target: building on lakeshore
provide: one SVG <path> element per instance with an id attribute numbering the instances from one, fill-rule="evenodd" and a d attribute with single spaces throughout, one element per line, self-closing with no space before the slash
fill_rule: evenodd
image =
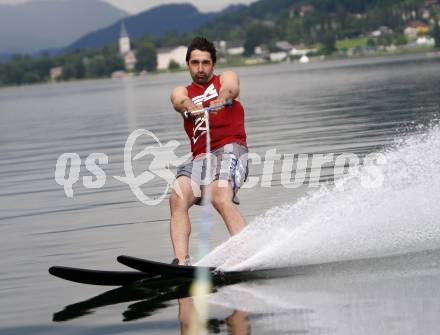
<path id="1" fill-rule="evenodd" d="M 415 43 L 419 46 L 435 46 L 435 42 L 434 38 L 427 36 L 422 36 L 418 37 Z"/>
<path id="2" fill-rule="evenodd" d="M 287 59 L 288 53 L 284 51 L 279 51 L 277 52 L 273 52 L 269 54 L 269 58 L 271 62 L 281 62 Z"/>
<path id="3" fill-rule="evenodd" d="M 171 48 L 164 48 L 158 49 L 157 54 L 157 70 L 165 70 L 169 69 L 170 63 L 174 62 L 173 61 L 181 67 L 186 67 L 186 60 L 187 46 L 178 46 Z"/>
<path id="4" fill-rule="evenodd" d="M 124 21 L 122 21 L 121 26 L 121 30 L 119 40 L 119 53 L 123 59 L 124 61 L 125 69 L 128 71 L 133 71 L 137 62 L 135 51 L 131 50 L 131 45 L 129 36 L 126 29 Z"/>
<path id="5" fill-rule="evenodd" d="M 52 67 L 50 70 L 50 77 L 52 81 L 56 81 L 56 80 L 60 79 L 63 73 L 63 68 L 60 66 L 56 66 L 58 67 Z"/>
<path id="6" fill-rule="evenodd" d="M 243 41 L 236 41 L 232 42 L 227 42 L 227 44 L 226 51 L 228 55 L 235 56 L 239 56 L 244 54 L 245 50 Z"/>
<path id="7" fill-rule="evenodd" d="M 404 28 L 404 33 L 407 37 L 414 38 L 421 35 L 425 35 L 429 33 L 430 28 L 427 24 L 416 20 L 412 21 L 410 21 L 405 29 Z"/>
<path id="8" fill-rule="evenodd" d="M 287 41 L 276 41 L 275 43 L 275 47 L 280 51 L 290 52 L 293 48 L 293 45 Z"/>

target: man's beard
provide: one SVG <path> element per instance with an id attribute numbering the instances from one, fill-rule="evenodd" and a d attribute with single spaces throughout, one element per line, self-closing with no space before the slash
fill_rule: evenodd
<path id="1" fill-rule="evenodd" d="M 198 73 L 200 74 L 195 74 L 193 77 L 193 81 L 197 84 L 202 85 L 206 84 L 209 80 L 209 75 L 204 73 L 202 74 Z"/>

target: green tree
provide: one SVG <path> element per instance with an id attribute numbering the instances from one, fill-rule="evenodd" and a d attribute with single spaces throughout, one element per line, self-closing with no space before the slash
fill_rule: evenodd
<path id="1" fill-rule="evenodd" d="M 322 46 L 320 50 L 320 52 L 324 54 L 325 55 L 329 55 L 333 53 L 337 50 L 336 47 L 336 40 L 334 35 L 330 33 L 327 33 L 322 40 Z"/>
<path id="2" fill-rule="evenodd" d="M 23 84 L 23 78 L 25 70 L 22 64 L 25 63 L 18 59 L 15 59 L 5 66 L 5 76 L 6 78 L 5 83 L 8 85 L 14 84 L 19 85 Z"/>
<path id="3" fill-rule="evenodd" d="M 61 68 L 63 68 L 61 78 L 64 80 L 69 80 L 76 77 L 75 74 L 75 70 L 73 64 L 69 62 L 68 62 Z"/>
<path id="4" fill-rule="evenodd" d="M 51 57 L 46 53 L 43 53 L 39 58 L 34 61 L 33 62 L 32 67 L 34 71 L 38 74 L 39 80 L 40 81 L 44 81 L 49 79 L 49 76 L 50 70 L 53 66 L 53 61 Z"/>
<path id="5" fill-rule="evenodd" d="M 109 75 L 115 71 L 123 70 L 124 68 L 124 63 L 123 59 L 117 54 L 116 53 L 112 54 L 109 54 L 105 59 L 106 70 L 106 74 Z"/>
<path id="6" fill-rule="evenodd" d="M 392 44 L 393 40 L 392 36 L 389 34 L 382 34 L 378 39 L 378 45 L 388 46 Z"/>
<path id="7" fill-rule="evenodd" d="M 31 84 L 36 83 L 41 81 L 41 79 L 39 75 L 36 71 L 26 71 L 23 75 L 22 79 L 22 83 L 25 84 Z"/>
<path id="8" fill-rule="evenodd" d="M 304 35 L 302 21 L 300 20 L 289 20 L 286 24 L 285 34 L 286 38 L 290 43 L 294 44 L 298 44 L 301 42 L 302 38 Z"/>
<path id="9" fill-rule="evenodd" d="M 84 62 L 81 56 L 78 57 L 74 59 L 73 65 L 75 76 L 75 78 L 80 79 L 85 78 L 86 74 L 86 68 L 84 64 Z"/>
<path id="10" fill-rule="evenodd" d="M 174 29 L 172 30 L 167 31 L 161 40 L 161 43 L 163 47 L 172 47 L 181 44 L 181 42 L 182 36 Z"/>
<path id="11" fill-rule="evenodd" d="M 137 59 L 136 70 L 141 71 L 145 70 L 150 72 L 156 70 L 157 64 L 157 54 L 154 43 L 151 39 L 145 39 L 140 41 L 137 47 Z"/>
<path id="12" fill-rule="evenodd" d="M 407 40 L 404 34 L 400 33 L 394 35 L 393 40 L 396 45 L 405 45 L 407 44 Z"/>
<path id="13" fill-rule="evenodd" d="M 246 27 L 246 38 L 244 46 L 245 50 L 245 55 L 249 56 L 254 53 L 254 48 L 259 45 L 271 41 L 272 34 L 270 28 L 258 22 L 254 22 Z"/>
<path id="14" fill-rule="evenodd" d="M 434 24 L 433 33 L 433 37 L 435 41 L 435 46 L 436 48 L 440 48 L 440 25 L 439 27 L 440 22 L 436 20 L 435 20 Z"/>
<path id="15" fill-rule="evenodd" d="M 62 77 L 63 80 L 76 79 L 81 79 L 85 77 L 86 75 L 86 69 L 81 55 L 79 54 L 74 54 L 76 55 L 69 56 L 66 60 L 63 66 L 63 70 Z"/>
<path id="16" fill-rule="evenodd" d="M 373 38 L 368 38 L 367 43 L 367 47 L 375 47 L 376 45 L 376 40 Z"/>
<path id="17" fill-rule="evenodd" d="M 5 81 L 5 76 L 4 67 L 1 63 L 0 65 L 0 87 L 5 85 L 6 84 Z"/>
<path id="18" fill-rule="evenodd" d="M 174 71 L 180 69 L 180 65 L 173 59 L 171 59 L 169 63 L 168 68 L 170 71 Z"/>
<path id="19" fill-rule="evenodd" d="M 97 55 L 90 59 L 89 60 L 86 65 L 86 76 L 90 78 L 98 77 L 102 77 L 106 75 L 108 72 L 106 66 L 106 61 L 104 57 L 100 55 Z"/>

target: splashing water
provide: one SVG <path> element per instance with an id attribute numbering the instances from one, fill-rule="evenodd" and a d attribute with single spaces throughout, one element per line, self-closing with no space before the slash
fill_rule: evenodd
<path id="1" fill-rule="evenodd" d="M 249 224 L 243 232 L 219 246 L 199 262 L 200 265 L 217 266 L 224 270 L 237 270 L 317 264 L 367 258 L 374 258 L 440 248 L 440 128 L 437 124 L 427 132 L 396 141 L 396 146 L 383 152 L 385 164 L 377 164 L 372 168 L 365 167 L 349 174 L 343 178 L 343 190 L 322 185 L 320 189 L 307 195 L 294 204 L 283 205 L 272 209 Z M 383 179 L 382 186 L 368 189 L 363 182 L 366 178 Z"/>

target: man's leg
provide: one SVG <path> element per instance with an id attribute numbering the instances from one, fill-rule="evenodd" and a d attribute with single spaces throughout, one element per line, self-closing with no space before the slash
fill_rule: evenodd
<path id="1" fill-rule="evenodd" d="M 210 188 L 213 206 L 219 213 L 222 217 L 226 225 L 230 235 L 236 235 L 244 228 L 246 224 L 245 220 L 240 211 L 237 205 L 232 202 L 234 194 L 231 184 L 227 181 L 223 180 L 217 180 L 210 184 Z"/>
<path id="2" fill-rule="evenodd" d="M 178 317 L 180 322 L 180 325 L 181 335 L 185 335 L 193 333 L 192 331 L 191 333 L 192 327 L 190 326 L 194 325 L 195 317 L 196 310 L 195 309 L 191 297 L 186 297 L 188 298 L 178 299 L 179 311 Z"/>
<path id="3" fill-rule="evenodd" d="M 242 311 L 236 310 L 226 319 L 226 323 L 228 327 L 228 330 L 229 334 L 236 335 L 246 335 L 251 334 L 251 331 L 249 318 L 248 313 Z"/>
<path id="4" fill-rule="evenodd" d="M 179 260 L 179 264 L 184 264 L 186 255 L 189 255 L 189 238 L 191 230 L 191 226 L 188 212 L 190 207 L 197 201 L 192 188 L 196 189 L 198 186 L 188 177 L 182 176 L 177 178 L 175 182 L 176 184 L 169 199 L 171 215 L 170 232 L 172 242 L 175 256 Z M 180 196 L 176 191 L 176 189 L 180 190 Z"/>

